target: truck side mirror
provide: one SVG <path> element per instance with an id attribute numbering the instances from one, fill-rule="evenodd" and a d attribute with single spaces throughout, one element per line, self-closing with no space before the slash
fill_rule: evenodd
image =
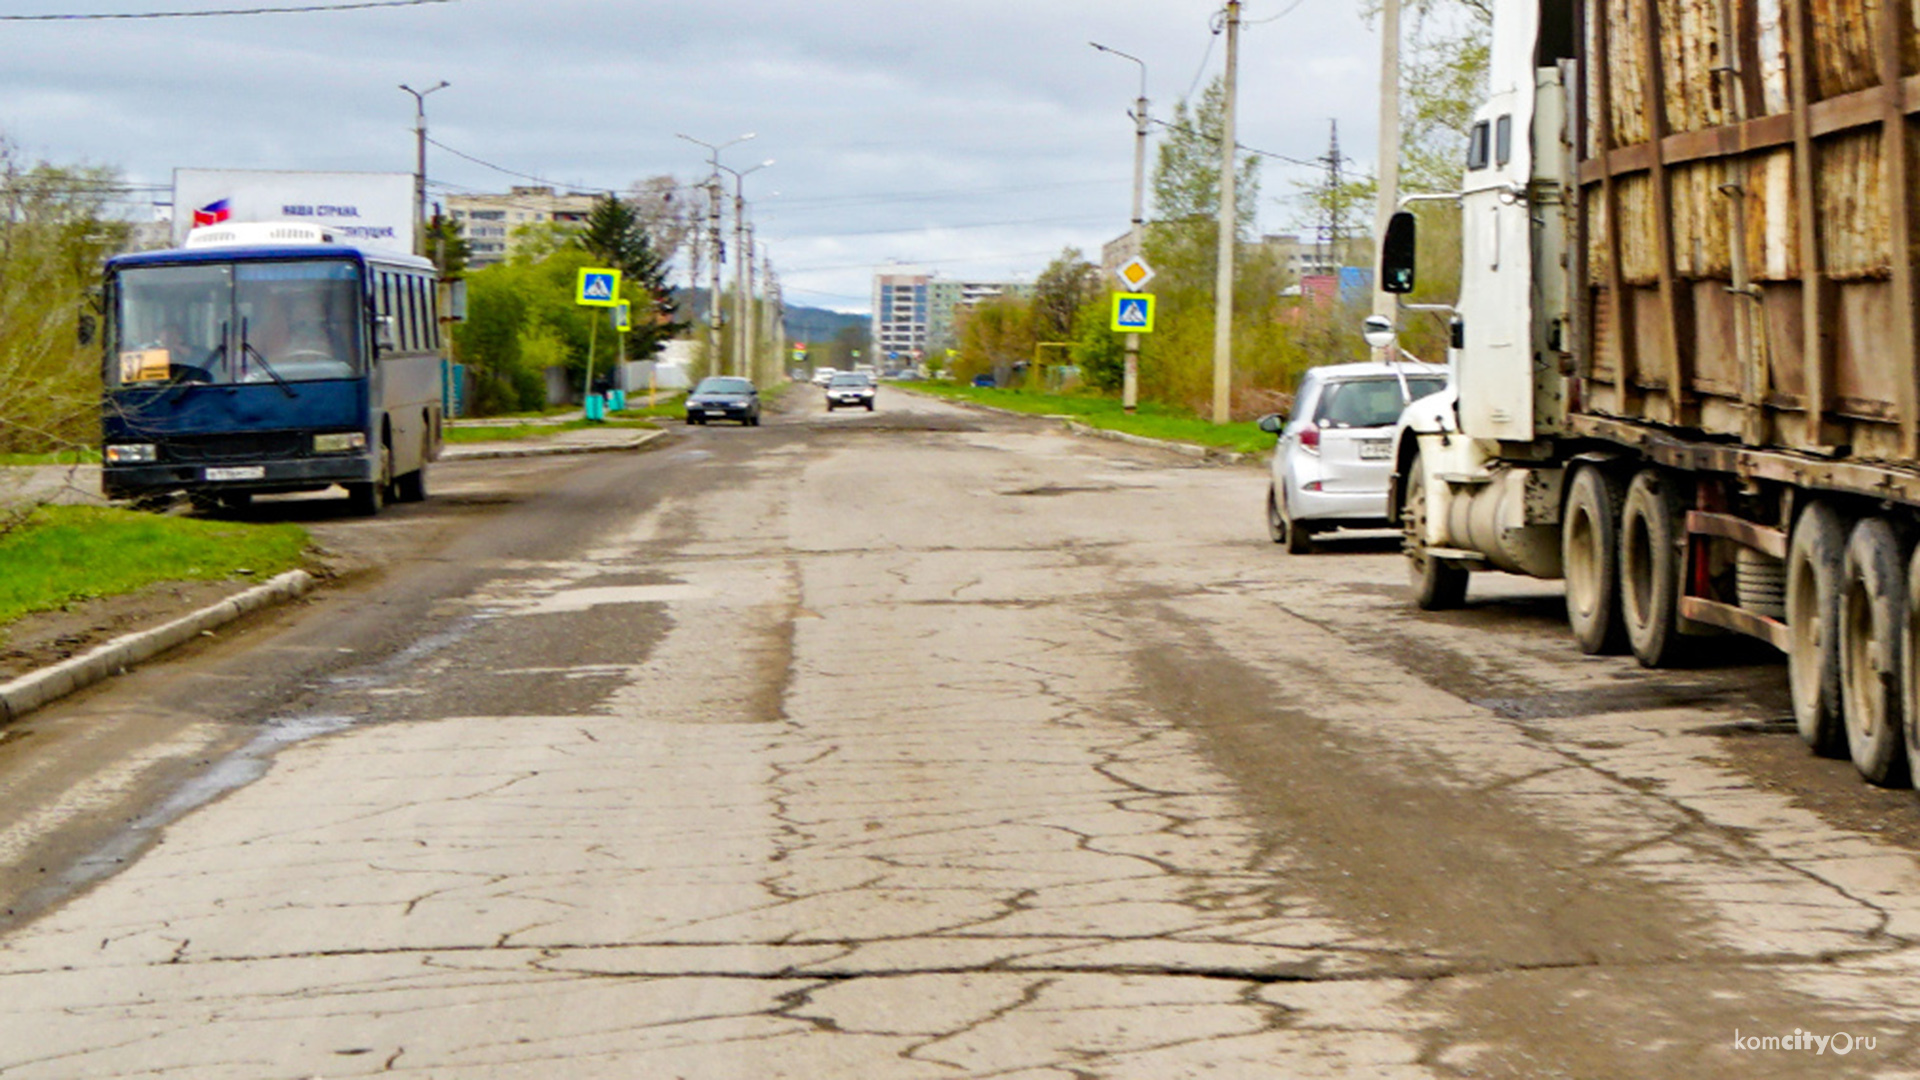
<path id="1" fill-rule="evenodd" d="M 1392 294 L 1406 294 L 1413 291 L 1415 284 L 1417 220 L 1411 211 L 1401 210 L 1393 214 L 1389 221 L 1382 247 L 1380 285 L 1382 291 Z"/>
<path id="2" fill-rule="evenodd" d="M 91 345 L 94 340 L 96 329 L 96 319 L 92 314 L 83 313 L 78 316 L 77 329 L 78 343 L 83 346 Z"/>
<path id="3" fill-rule="evenodd" d="M 448 283 L 448 316 L 451 321 L 459 322 L 467 320 L 468 314 L 468 292 L 466 279 L 454 279 Z"/>
<path id="4" fill-rule="evenodd" d="M 376 318 L 374 327 L 375 345 L 377 353 L 386 353 L 396 348 L 396 320 L 394 316 L 388 315 Z"/>

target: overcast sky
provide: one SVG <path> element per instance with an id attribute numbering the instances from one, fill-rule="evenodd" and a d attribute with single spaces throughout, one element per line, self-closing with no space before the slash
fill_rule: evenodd
<path id="1" fill-rule="evenodd" d="M 1099 246 L 1129 225 L 1136 65 L 1088 47 L 1091 39 L 1144 59 L 1153 114 L 1160 117 L 1223 69 L 1224 40 L 1209 31 L 1221 6 L 1211 0 L 1027 0 L 615 3 L 592 0 L 455 0 L 414 6 L 301 14 L 128 20 L 0 21 L 0 132 L 35 159 L 114 166 L 130 181 L 165 187 L 175 167 L 412 171 L 414 100 L 397 85 L 452 84 L 427 98 L 431 137 L 464 157 L 430 146 L 428 169 L 434 192 L 502 191 L 530 175 L 570 188 L 623 188 L 650 174 L 703 178 L 707 153 L 676 134 L 720 144 L 750 130 L 757 138 L 724 151 L 721 161 L 737 169 L 777 161 L 745 182 L 752 216 L 794 303 L 865 312 L 873 273 L 897 261 L 959 278 L 1031 278 L 1066 244 L 1098 259 Z M 1375 155 L 1378 39 L 1353 0 L 1246 0 L 1241 58 L 1240 142 L 1300 160 L 1322 157 L 1337 119 L 1343 151 L 1368 170 Z M 178 11 L 327 2 L 315 0 L 0 0 L 0 16 Z M 1272 159 L 1262 166 L 1261 229 L 1293 232 L 1302 222 L 1293 181 L 1314 179 L 1312 171 Z M 168 197 L 160 190 L 136 193 L 139 204 Z"/>

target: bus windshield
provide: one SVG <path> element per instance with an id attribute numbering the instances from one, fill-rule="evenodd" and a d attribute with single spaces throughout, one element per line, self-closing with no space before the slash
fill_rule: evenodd
<path id="1" fill-rule="evenodd" d="M 362 293 L 357 265 L 345 259 L 302 261 L 211 263 L 128 268 L 119 273 L 107 374 L 109 385 L 130 386 L 168 382 L 230 384 L 313 381 L 356 377 L 365 371 L 361 356 Z"/>

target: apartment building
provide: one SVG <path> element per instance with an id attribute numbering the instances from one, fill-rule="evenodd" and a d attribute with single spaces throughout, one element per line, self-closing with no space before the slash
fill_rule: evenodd
<path id="1" fill-rule="evenodd" d="M 953 280 L 926 273 L 877 274 L 874 280 L 872 351 L 880 360 L 921 360 L 928 352 L 955 347 L 956 314 L 989 298 L 1003 295 L 1023 297 L 1032 296 L 1031 283 Z"/>
<path id="2" fill-rule="evenodd" d="M 470 248 L 469 266 L 476 269 L 505 261 L 516 246 L 515 230 L 524 225 L 542 223 L 579 223 L 585 221 L 598 196 L 593 194 L 571 192 L 562 194 L 549 186 L 514 186 L 505 194 L 450 195 L 445 200 L 447 211 L 462 226 Z"/>

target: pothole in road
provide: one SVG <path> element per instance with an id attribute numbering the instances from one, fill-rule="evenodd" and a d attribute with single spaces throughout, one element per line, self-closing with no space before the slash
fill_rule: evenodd
<path id="1" fill-rule="evenodd" d="M 1100 493 L 1124 490 L 1119 485 L 1088 485 L 1084 486 L 1064 485 L 1043 485 L 1034 487 L 1003 491 L 999 494 L 1020 497 L 1054 497 L 1072 494 Z"/>

